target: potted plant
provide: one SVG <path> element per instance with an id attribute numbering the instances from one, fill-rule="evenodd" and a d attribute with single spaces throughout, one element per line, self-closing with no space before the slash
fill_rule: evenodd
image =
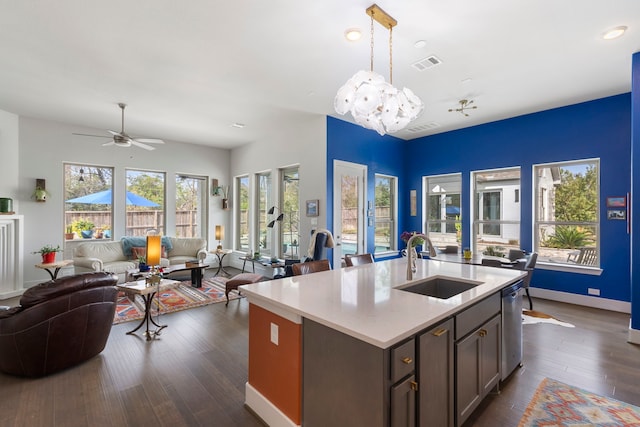
<path id="1" fill-rule="evenodd" d="M 73 230 L 73 226 L 70 224 L 66 226 L 65 239 L 68 240 L 73 240 L 75 236 Z"/>
<path id="2" fill-rule="evenodd" d="M 82 238 L 92 238 L 93 234 L 93 230 L 96 225 L 92 222 L 83 218 L 79 218 L 72 223 L 72 226 L 75 232 L 76 231 L 78 235 L 82 236 Z"/>
<path id="3" fill-rule="evenodd" d="M 42 258 L 42 264 L 50 264 L 55 262 L 56 252 L 63 252 L 59 245 L 55 247 L 51 245 L 45 245 L 37 251 L 31 252 L 34 254 L 41 254 Z"/>
<path id="4" fill-rule="evenodd" d="M 139 256 L 138 257 L 138 267 L 140 272 L 145 272 L 150 270 L 150 268 L 146 263 L 146 257 L 141 255 Z"/>
<path id="5" fill-rule="evenodd" d="M 46 198 L 50 195 L 49 194 L 47 190 L 37 185 L 32 195 L 32 199 L 33 198 L 38 202 L 46 202 Z"/>

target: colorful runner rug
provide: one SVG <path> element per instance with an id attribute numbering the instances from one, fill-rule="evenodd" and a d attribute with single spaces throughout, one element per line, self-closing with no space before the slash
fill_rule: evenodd
<path id="1" fill-rule="evenodd" d="M 608 427 L 619 426 L 626 427 L 640 427 L 640 408 L 614 399 L 601 396 L 592 393 L 551 379 L 545 378 L 539 385 L 520 422 L 518 427 L 567 426 L 585 426 Z"/>
<path id="2" fill-rule="evenodd" d="M 164 291 L 160 293 L 160 313 L 170 313 L 178 311 L 225 301 L 225 285 L 215 278 L 210 279 L 203 279 L 201 288 L 193 288 L 190 281 L 183 282 L 175 288 Z M 124 292 L 120 292 L 118 296 L 117 306 L 114 320 L 114 324 L 130 321 L 142 319 L 144 315 L 144 303 L 140 295 L 135 295 L 133 302 Z M 154 297 L 152 304 L 152 316 L 157 315 L 158 305 L 158 298 Z M 231 300 L 239 298 L 238 292 L 230 292 L 229 299 Z"/>

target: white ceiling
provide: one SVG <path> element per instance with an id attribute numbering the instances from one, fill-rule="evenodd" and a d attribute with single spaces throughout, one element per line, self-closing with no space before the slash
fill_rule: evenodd
<path id="1" fill-rule="evenodd" d="M 247 0 L 222 1 L 126 0 L 0 0 L 0 109 L 21 115 L 104 129 L 120 130 L 119 102 L 127 102 L 125 129 L 134 136 L 151 137 L 229 148 L 259 140 L 261 136 L 304 115 L 332 115 L 349 121 L 350 116 L 337 116 L 333 109 L 334 94 L 357 70 L 369 68 L 369 19 L 364 10 L 374 2 L 367 0 L 279 0 L 269 1 Z M 640 50 L 640 1 L 636 0 L 379 0 L 378 5 L 399 21 L 393 32 L 393 84 L 398 87 L 409 87 L 425 102 L 425 111 L 409 127 L 440 125 L 434 129 L 420 132 L 401 131 L 395 135 L 405 140 L 631 91 L 631 55 Z M 388 31 L 375 23 L 375 70 L 388 77 Z M 410 64 L 433 54 L 443 61 L 439 66 L 420 72 Z M 474 100 L 479 109 L 471 111 L 469 117 L 450 111 L 463 98 Z M 622 38 L 606 41 L 601 36 L 608 29 L 622 25 L 630 27 Z M 346 42 L 343 32 L 352 26 L 364 30 L 360 42 Z M 427 41 L 425 48 L 413 47 L 417 40 Z M 235 122 L 247 125 L 242 130 L 230 126 Z"/>

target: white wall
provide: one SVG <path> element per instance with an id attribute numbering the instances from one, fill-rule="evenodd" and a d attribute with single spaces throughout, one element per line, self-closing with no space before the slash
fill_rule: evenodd
<path id="1" fill-rule="evenodd" d="M 258 141 L 232 150 L 230 174 L 232 178 L 228 184 L 232 185 L 230 192 L 230 199 L 233 192 L 233 177 L 249 174 L 250 177 L 257 172 L 272 171 L 275 182 L 279 169 L 294 165 L 299 165 L 301 215 L 300 222 L 300 255 L 304 256 L 308 248 L 311 230 L 315 228 L 326 228 L 327 217 L 326 212 L 326 116 L 321 116 L 302 115 L 299 119 L 283 128 L 275 128 Z M 319 199 L 320 207 L 320 215 L 316 217 L 308 217 L 304 216 L 305 208 L 305 200 Z M 243 254 L 235 254 L 232 262 L 234 266 L 241 268 L 243 263 L 236 258 Z M 233 233 L 229 231 L 227 236 L 230 245 L 233 241 Z M 261 271 L 266 275 L 272 273 L 268 271 Z"/>
<path id="2" fill-rule="evenodd" d="M 18 135 L 19 133 L 18 116 L 7 112 L 0 111 L 0 197 L 7 197 L 13 199 L 13 206 L 14 210 L 19 210 L 19 201 L 17 200 L 18 192 L 18 185 L 19 181 L 18 176 L 19 142 Z"/>
<path id="3" fill-rule="evenodd" d="M 229 182 L 231 150 L 214 148 L 170 141 L 153 151 L 147 151 L 136 147 L 124 148 L 113 146 L 105 147 L 101 145 L 106 139 L 76 136 L 71 133 L 104 135 L 106 130 L 86 128 L 76 125 L 64 124 L 31 118 L 19 117 L 19 161 L 11 162 L 12 174 L 2 172 L 1 179 L 6 175 L 18 183 L 14 198 L 14 208 L 19 203 L 19 213 L 25 215 L 25 288 L 48 278 L 47 273 L 32 266 L 40 260 L 39 255 L 30 254 L 45 244 L 64 245 L 63 226 L 64 217 L 63 162 L 70 162 L 114 167 L 114 237 L 117 241 L 124 233 L 125 206 L 124 202 L 125 180 L 125 167 L 166 172 L 167 191 L 166 210 L 167 214 L 166 235 L 175 235 L 175 174 L 188 174 L 206 176 L 210 185 L 210 178 L 216 178 L 222 183 Z M 220 224 L 230 227 L 230 211 L 222 211 L 220 197 L 209 197 L 208 248 L 215 248 L 214 226 Z M 37 177 L 46 179 L 46 187 L 50 195 L 46 203 L 38 203 L 31 199 Z M 64 258 L 72 258 L 72 250 L 65 251 Z"/>

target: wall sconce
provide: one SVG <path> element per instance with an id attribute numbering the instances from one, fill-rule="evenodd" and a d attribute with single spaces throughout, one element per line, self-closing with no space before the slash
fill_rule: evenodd
<path id="1" fill-rule="evenodd" d="M 217 247 L 218 250 L 222 250 L 223 246 L 221 244 L 221 240 L 225 239 L 224 238 L 224 227 L 221 225 L 216 225 L 215 228 L 215 239 L 219 241 L 219 245 Z"/>
<path id="2" fill-rule="evenodd" d="M 275 219 L 269 222 L 267 226 L 268 228 L 272 228 L 274 227 L 276 222 L 282 222 L 284 218 L 284 213 L 281 212 Z M 274 214 L 275 210 L 281 211 L 280 210 L 280 209 L 275 206 L 272 206 L 267 213 L 270 215 Z"/>

